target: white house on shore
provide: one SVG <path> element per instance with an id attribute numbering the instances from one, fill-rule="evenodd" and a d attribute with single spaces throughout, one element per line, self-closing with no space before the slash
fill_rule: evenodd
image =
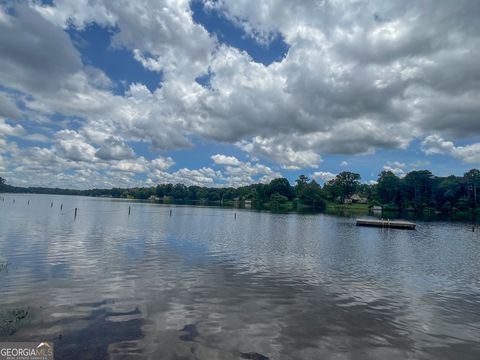
<path id="1" fill-rule="evenodd" d="M 366 204 L 368 203 L 368 199 L 359 195 L 360 194 L 354 194 L 350 196 L 345 198 L 344 203 L 346 204 L 355 203 L 362 204 Z"/>

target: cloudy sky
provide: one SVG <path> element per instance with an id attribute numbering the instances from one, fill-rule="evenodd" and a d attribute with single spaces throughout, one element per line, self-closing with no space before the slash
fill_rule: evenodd
<path id="1" fill-rule="evenodd" d="M 411 170 L 427 168 L 440 175 L 459 174 L 480 164 L 480 4 L 477 0 L 386 1 L 382 0 L 134 0 L 58 0 L 50 1 L 0 1 L 0 173 L 10 184 L 84 188 L 145 185 L 167 182 L 212 186 L 239 185 L 285 176 L 292 181 L 302 173 L 322 181 L 345 169 L 361 173 L 364 182 L 375 180 L 382 169 L 390 169 L 400 175 Z"/>

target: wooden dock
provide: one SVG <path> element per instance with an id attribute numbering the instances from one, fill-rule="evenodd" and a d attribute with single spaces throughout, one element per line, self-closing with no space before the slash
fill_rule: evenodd
<path id="1" fill-rule="evenodd" d="M 410 222 L 394 220 L 390 220 L 364 219 L 357 219 L 356 221 L 356 225 L 359 226 L 364 226 L 377 227 L 386 228 L 403 229 L 414 230 L 417 224 Z"/>

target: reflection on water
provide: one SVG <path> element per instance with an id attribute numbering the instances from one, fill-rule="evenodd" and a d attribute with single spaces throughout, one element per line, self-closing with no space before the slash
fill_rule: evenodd
<path id="1" fill-rule="evenodd" d="M 480 359 L 480 236 L 464 224 L 440 222 L 419 222 L 416 232 L 356 227 L 351 218 L 327 215 L 277 214 L 229 209 L 169 206 L 94 198 L 5 194 L 5 202 L 0 202 L 0 263 L 8 264 L 8 271 L 0 271 L 0 315 L 23 309 L 29 314 L 15 323 L 15 332 L 0 332 L 0 341 L 53 340 L 58 359 L 303 359 L 326 358 L 351 359 Z M 77 218 L 72 217 L 75 206 L 78 210 Z"/>

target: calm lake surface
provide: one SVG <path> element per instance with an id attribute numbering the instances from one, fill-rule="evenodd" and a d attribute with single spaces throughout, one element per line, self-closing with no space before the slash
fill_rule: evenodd
<path id="1" fill-rule="evenodd" d="M 404 359 L 480 359 L 480 229 L 475 232 L 466 224 L 442 222 L 418 222 L 416 231 L 356 227 L 353 218 L 324 215 L 281 214 L 218 208 L 170 206 L 96 198 L 38 195 L 0 194 L 6 201 L 0 201 L 0 341 L 30 341 L 49 340 L 54 342 L 56 359 Z M 73 210 L 76 206 L 79 213 L 74 221 Z"/>

